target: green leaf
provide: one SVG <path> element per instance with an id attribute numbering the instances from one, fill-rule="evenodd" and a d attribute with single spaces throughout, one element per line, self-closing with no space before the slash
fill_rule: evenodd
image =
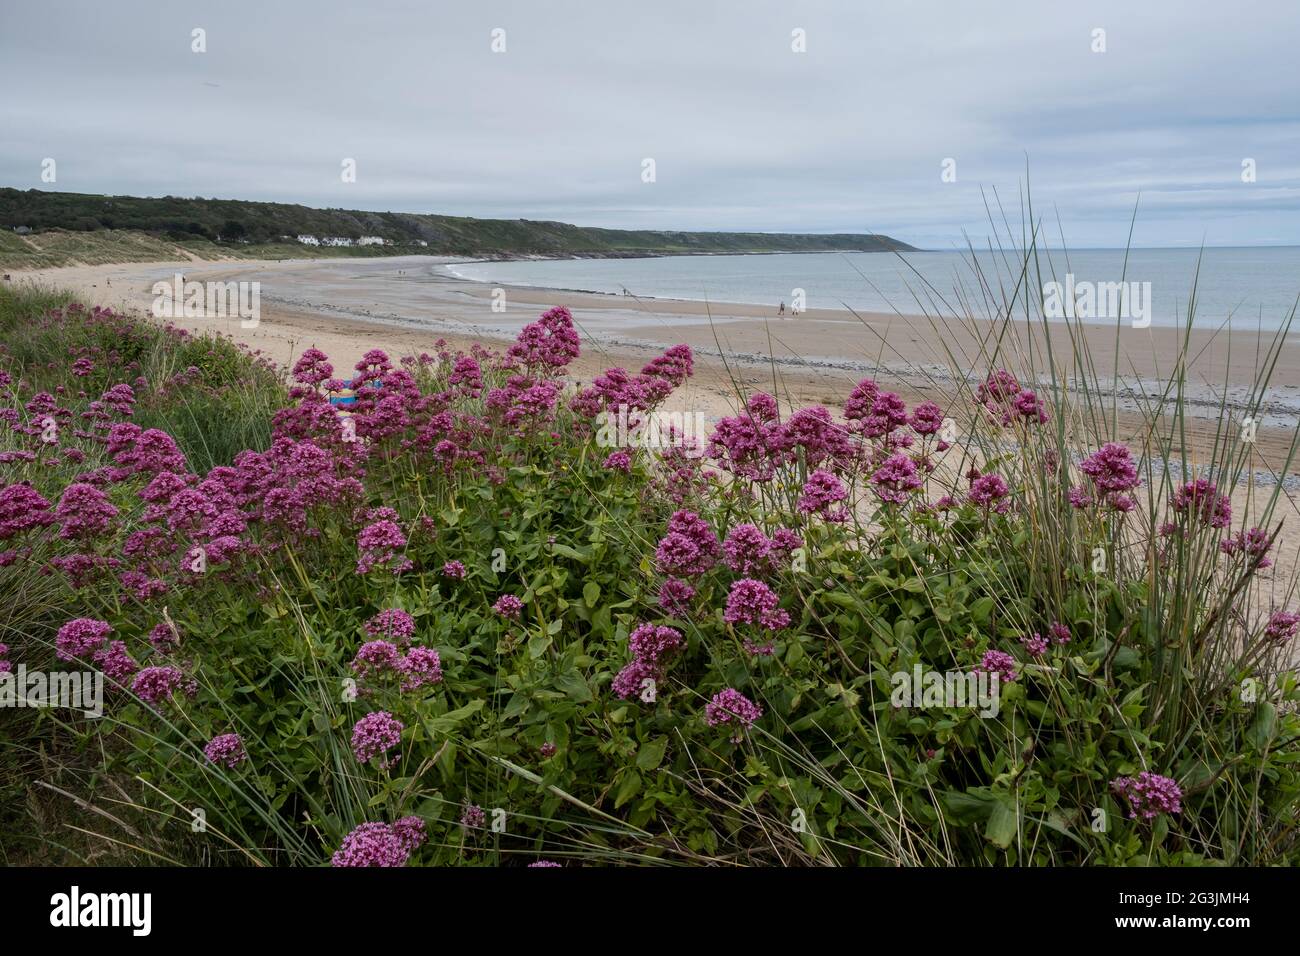
<path id="1" fill-rule="evenodd" d="M 589 581 L 583 586 L 583 595 L 584 601 L 589 608 L 595 608 L 599 600 L 601 593 L 601 587 L 597 582 Z"/>
<path id="2" fill-rule="evenodd" d="M 665 735 L 641 745 L 636 758 L 636 766 L 643 771 L 649 771 L 655 769 L 662 761 L 665 753 L 668 739 Z"/>
<path id="3" fill-rule="evenodd" d="M 1276 733 L 1276 708 L 1271 702 L 1263 701 L 1258 704 L 1254 721 L 1246 734 L 1248 740 L 1257 751 L 1265 751 Z"/>
<path id="4" fill-rule="evenodd" d="M 997 799 L 994 804 L 984 831 L 984 837 L 1001 849 L 1006 849 L 1014 838 L 1018 828 L 1018 813 L 1015 807 L 1002 799 Z"/>
<path id="5" fill-rule="evenodd" d="M 620 807 L 640 791 L 642 782 L 641 777 L 637 773 L 629 772 L 624 778 L 615 796 L 614 808 Z"/>
<path id="6" fill-rule="evenodd" d="M 561 673 L 556 679 L 555 684 L 567 697 L 576 702 L 581 703 L 592 701 L 593 696 L 589 686 L 583 675 L 574 668 Z"/>
<path id="7" fill-rule="evenodd" d="M 441 716 L 428 718 L 425 722 L 426 729 L 431 735 L 448 733 L 460 723 L 481 709 L 485 702 L 483 698 L 479 698 L 462 707 Z"/>

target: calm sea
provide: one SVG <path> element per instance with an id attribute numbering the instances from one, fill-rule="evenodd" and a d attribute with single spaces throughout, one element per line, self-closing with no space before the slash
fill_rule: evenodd
<path id="1" fill-rule="evenodd" d="M 842 253 L 662 257 L 643 259 L 592 259 L 462 263 L 448 267 L 455 275 L 476 281 L 617 294 L 627 291 L 638 296 L 772 305 L 784 301 L 788 309 L 802 289 L 806 308 L 838 308 L 918 314 L 952 313 L 965 298 L 977 314 L 987 314 L 979 297 L 982 284 L 1011 288 L 1019 265 L 1013 256 L 978 254 L 982 282 L 968 252 L 921 252 L 902 255 Z M 1196 293 L 1195 325 L 1216 327 L 1230 318 L 1234 327 L 1277 329 L 1287 318 L 1300 292 L 1300 246 L 1275 247 L 1129 250 L 1125 268 L 1125 250 L 1084 250 L 1051 254 L 1051 263 L 1041 256 L 1042 282 L 1065 281 L 1070 272 L 1077 295 L 1083 283 L 1150 283 L 1129 288 L 1131 302 L 1148 302 L 1151 325 L 1179 325 L 1185 321 L 1194 281 Z"/>

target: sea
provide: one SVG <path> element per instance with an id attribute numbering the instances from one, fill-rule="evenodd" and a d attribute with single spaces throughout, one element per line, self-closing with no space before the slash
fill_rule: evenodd
<path id="1" fill-rule="evenodd" d="M 1062 315 L 1101 321 L 1120 319 L 1156 326 L 1181 326 L 1187 322 L 1190 308 L 1194 327 L 1277 330 L 1289 321 L 1300 295 L 1300 246 L 1103 249 L 1040 252 L 1033 274 L 1021 279 L 1022 254 L 1017 251 L 707 255 L 622 259 L 542 259 L 462 262 L 443 267 L 460 278 L 488 283 L 681 300 L 730 302 L 811 309 L 847 309 L 915 315 L 995 315 L 998 303 L 1023 281 L 1036 291 L 1041 284 L 1050 309 L 1055 291 Z"/>

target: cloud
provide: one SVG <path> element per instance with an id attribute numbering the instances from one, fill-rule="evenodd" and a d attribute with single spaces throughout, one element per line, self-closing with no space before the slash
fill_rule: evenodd
<path id="1" fill-rule="evenodd" d="M 1292 63 L 1300 9 L 1285 3 L 1186 4 L 1180 0 L 1090 3 L 1086 10 L 1028 1 L 900 0 L 891 3 L 658 0 L 654 3 L 547 2 L 204 2 L 168 5 L 53 1 L 0 11 L 1 184 L 38 189 L 41 158 L 58 159 L 58 190 L 146 195 L 198 195 L 300 202 L 312 205 L 551 219 L 614 227 L 883 232 L 936 249 L 989 233 L 985 203 L 994 188 L 1016 218 L 1027 167 L 1037 209 L 1061 221 L 1072 246 L 1122 245 L 1139 194 L 1139 244 L 1299 242 L 1300 77 Z M 357 159 L 357 183 L 340 182 L 342 159 Z M 1258 182 L 1240 182 L 1244 158 L 1256 160 Z M 791 30 L 805 30 L 807 53 L 791 52 Z M 957 182 L 941 182 L 941 162 L 956 159 Z M 206 30 L 206 53 L 191 52 L 193 29 Z M 656 182 L 640 179 L 645 157 L 656 159 Z M 494 28 L 505 29 L 506 52 L 490 49 Z M 1106 52 L 1091 51 L 1095 29 L 1105 30 Z"/>

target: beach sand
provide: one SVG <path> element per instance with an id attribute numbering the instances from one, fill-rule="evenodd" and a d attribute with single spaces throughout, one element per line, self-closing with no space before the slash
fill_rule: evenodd
<path id="1" fill-rule="evenodd" d="M 998 365 L 1047 370 L 1048 352 L 1039 329 L 980 321 L 821 310 L 782 319 L 764 307 L 486 285 L 453 277 L 444 267 L 455 260 L 432 257 L 112 264 L 10 273 L 12 282 L 35 282 L 75 292 L 85 302 L 148 313 L 154 301 L 153 284 L 183 274 L 186 280 L 260 283 L 261 318 L 255 328 L 243 328 L 238 318 L 176 318 L 172 323 L 191 330 L 221 332 L 286 366 L 310 346 L 324 351 L 337 369 L 349 369 L 368 349 L 381 348 L 395 356 L 431 351 L 439 338 L 456 348 L 512 340 L 519 328 L 553 305 L 568 305 L 583 336 L 583 356 L 571 366 L 571 377 L 585 383 L 611 365 L 635 370 L 668 345 L 684 341 L 696 351 L 696 375 L 672 397 L 670 410 L 699 414 L 710 420 L 735 412 L 739 395 L 762 389 L 776 395 L 788 408 L 820 403 L 837 410 L 856 382 L 869 375 L 913 403 L 927 397 L 948 408 L 958 378 L 977 379 Z M 1204 462 L 1224 394 L 1240 403 L 1249 393 L 1267 339 L 1247 330 L 1195 330 L 1188 334 L 1187 405 L 1201 419 L 1192 421 L 1184 453 L 1191 462 Z M 1137 403 L 1158 401 L 1157 383 L 1169 380 L 1182 331 L 1164 328 L 1135 329 L 1085 324 L 1074 329 L 1086 339 L 1097 377 L 1119 381 L 1118 428 L 1121 441 L 1133 438 L 1143 419 Z M 1297 467 L 1285 467 L 1300 415 L 1300 345 L 1293 336 L 1281 346 L 1251 465 L 1266 474 L 1287 476 L 1275 520 L 1287 519 L 1288 529 L 1300 525 Z M 1075 357 L 1066 325 L 1053 326 L 1052 355 L 1068 380 Z M 1235 488 L 1236 513 L 1247 513 L 1273 489 L 1266 483 Z M 1279 543 L 1278 581 L 1300 558 L 1291 533 Z"/>

